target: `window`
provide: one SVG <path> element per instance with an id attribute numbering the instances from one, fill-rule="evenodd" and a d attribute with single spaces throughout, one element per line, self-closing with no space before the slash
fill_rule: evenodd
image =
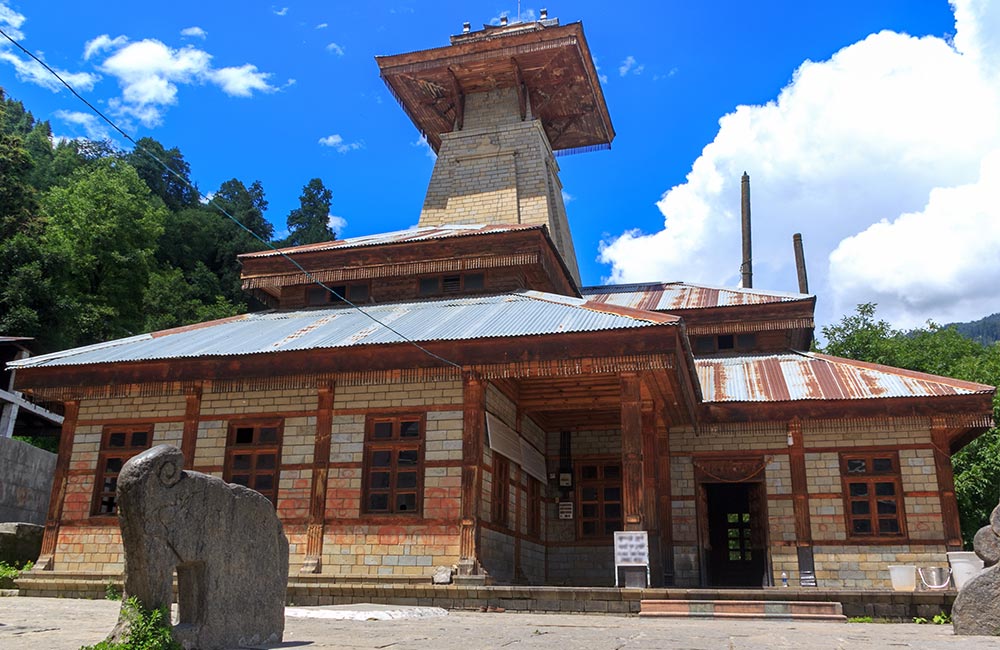
<path id="1" fill-rule="evenodd" d="M 309 306 L 319 306 L 328 304 L 342 302 L 334 294 L 348 299 L 353 303 L 358 303 L 367 302 L 369 295 L 369 287 L 367 283 L 360 283 L 348 285 L 327 285 L 333 294 L 325 288 L 320 286 L 311 286 L 306 288 L 306 304 Z"/>
<path id="2" fill-rule="evenodd" d="M 419 295 L 425 296 L 443 294 L 458 293 L 467 291 L 482 290 L 485 286 L 484 273 L 467 273 L 450 275 L 425 277 L 419 279 L 418 287 Z"/>
<path id="3" fill-rule="evenodd" d="M 600 538 L 611 537 L 615 531 L 623 530 L 621 465 L 617 462 L 581 463 L 577 483 L 579 510 L 579 536 L 583 538 Z"/>
<path id="4" fill-rule="evenodd" d="M 150 447 L 152 436 L 152 425 L 136 425 L 121 427 L 108 427 L 103 432 L 98 464 L 98 472 L 92 509 L 93 515 L 111 515 L 117 513 L 116 494 L 118 476 L 125 462 L 134 456 Z"/>
<path id="5" fill-rule="evenodd" d="M 693 352 L 697 355 L 705 355 L 735 350 L 740 351 L 750 351 L 757 347 L 756 335 L 752 333 L 734 335 L 728 334 L 720 335 L 698 336 L 692 338 Z"/>
<path id="6" fill-rule="evenodd" d="M 727 534 L 727 544 L 728 560 L 732 562 L 752 560 L 751 539 L 750 512 L 732 512 L 726 514 Z"/>
<path id="7" fill-rule="evenodd" d="M 508 459 L 494 451 L 493 456 L 492 508 L 492 521 L 505 528 L 509 527 L 510 472 Z"/>
<path id="8" fill-rule="evenodd" d="M 527 532 L 530 537 L 538 538 L 541 537 L 541 481 L 529 475 L 527 489 L 527 505 L 528 507 Z"/>
<path id="9" fill-rule="evenodd" d="M 279 473 L 279 458 L 282 420 L 252 421 L 230 423 L 226 452 L 224 475 L 226 481 L 248 487 L 260 493 L 276 505 Z"/>
<path id="10" fill-rule="evenodd" d="M 422 496 L 424 419 L 419 415 L 406 415 L 394 417 L 369 417 L 367 424 L 363 477 L 363 512 L 370 514 L 419 514 Z"/>
<path id="11" fill-rule="evenodd" d="M 902 496 L 899 468 L 898 454 L 894 452 L 880 452 L 865 454 L 844 454 L 840 457 L 843 483 L 848 537 L 900 537 L 905 535 Z"/>

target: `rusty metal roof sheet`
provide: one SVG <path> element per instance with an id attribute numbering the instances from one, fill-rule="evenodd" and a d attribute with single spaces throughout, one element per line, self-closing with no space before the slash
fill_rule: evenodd
<path id="1" fill-rule="evenodd" d="M 839 358 L 817 353 L 789 352 L 788 353 L 698 358 L 695 363 L 705 402 L 777 402 L 803 400 L 830 400 L 949 396 L 992 392 L 994 388 L 990 386 L 880 365 Z"/>
<path id="2" fill-rule="evenodd" d="M 317 243 L 279 249 L 281 253 L 276 250 L 268 250 L 238 255 L 240 259 L 275 256 L 283 253 L 287 254 L 313 252 L 390 244 L 407 243 L 467 236 L 486 235 L 494 233 L 536 229 L 543 229 L 541 225 L 518 224 L 498 225 L 469 224 L 471 225 L 445 225 L 433 227 L 423 227 Z"/>
<path id="3" fill-rule="evenodd" d="M 608 285 L 585 287 L 581 289 L 581 294 L 594 301 L 646 310 L 667 311 L 786 302 L 791 302 L 812 299 L 813 295 L 751 289 L 731 288 L 723 288 L 680 282 L 656 282 L 624 285 Z"/>
<path id="4" fill-rule="evenodd" d="M 400 343 L 401 338 L 357 309 L 345 306 L 331 308 L 255 313 L 38 356 L 10 364 L 16 368 L 80 365 L 203 357 L 219 357 L 289 351 Z M 364 311 L 416 342 L 547 335 L 678 324 L 679 318 L 656 314 L 627 313 L 623 310 L 608 310 L 582 299 L 531 291 L 508 294 L 455 298 L 442 300 L 366 306 Z"/>

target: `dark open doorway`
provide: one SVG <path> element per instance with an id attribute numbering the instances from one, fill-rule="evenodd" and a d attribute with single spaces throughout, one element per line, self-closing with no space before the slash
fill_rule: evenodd
<path id="1" fill-rule="evenodd" d="M 708 584 L 712 586 L 735 587 L 760 587 L 765 583 L 766 563 L 766 544 L 765 540 L 766 516 L 763 506 L 763 482 L 749 483 L 702 483 L 705 499 L 708 542 L 706 557 Z"/>

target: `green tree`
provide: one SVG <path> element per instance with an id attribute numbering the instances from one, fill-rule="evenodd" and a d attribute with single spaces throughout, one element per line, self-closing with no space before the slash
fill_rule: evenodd
<path id="1" fill-rule="evenodd" d="M 253 308 L 262 308 L 261 304 L 246 297 L 241 288 L 240 272 L 241 268 L 237 256 L 242 253 L 263 250 L 267 246 L 223 215 L 217 214 L 215 218 L 219 228 L 216 232 L 215 259 L 208 266 L 218 275 L 224 296 L 234 305 L 248 300 Z M 213 198 L 213 203 L 224 210 L 241 224 L 266 241 L 270 241 L 273 235 L 273 226 L 264 216 L 268 205 L 261 182 L 255 181 L 249 188 L 237 179 L 232 179 L 222 184 Z"/>
<path id="2" fill-rule="evenodd" d="M 125 160 L 135 168 L 139 176 L 154 194 L 162 199 L 168 209 L 175 212 L 198 204 L 199 196 L 190 181 L 190 167 L 177 147 L 167 149 L 158 141 L 148 136 L 138 140 L 136 148 L 125 156 Z"/>
<path id="3" fill-rule="evenodd" d="M 1000 342 L 987 347 L 963 336 L 953 326 L 942 327 L 930 322 L 926 327 L 903 332 L 895 330 L 883 320 L 875 320 L 876 304 L 859 304 L 855 314 L 846 316 L 837 324 L 821 329 L 828 343 L 821 350 L 829 354 L 945 376 L 996 386 L 1000 383 Z M 957 452 L 952 458 L 963 539 L 969 548 L 976 530 L 988 521 L 989 515 L 1000 499 L 1000 431 L 992 428 Z M 994 418 L 1000 417 L 1000 397 L 994 397 Z"/>
<path id="4" fill-rule="evenodd" d="M 162 230 L 166 212 L 161 201 L 153 196 L 132 167 L 118 158 L 101 158 L 75 171 L 65 185 L 53 187 L 43 198 L 42 203 L 49 220 L 44 242 L 47 247 L 64 260 L 58 275 L 59 289 L 64 299 L 73 308 L 65 311 L 60 320 L 63 345 L 85 344 L 138 333 L 144 326 L 143 297 L 153 263 L 156 244 Z"/>
<path id="5" fill-rule="evenodd" d="M 285 246 L 293 246 L 334 240 L 337 237 L 329 225 L 329 219 L 332 196 L 332 192 L 325 187 L 321 179 L 313 177 L 303 189 L 300 199 L 300 207 L 292 210 L 287 217 L 288 236 L 281 244 Z"/>

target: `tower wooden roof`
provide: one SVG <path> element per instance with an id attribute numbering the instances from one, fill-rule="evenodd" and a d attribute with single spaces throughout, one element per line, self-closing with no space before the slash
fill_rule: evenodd
<path id="1" fill-rule="evenodd" d="M 527 97 L 533 116 L 541 120 L 553 150 L 571 150 L 609 147 L 615 135 L 596 70 L 580 22 L 559 26 L 554 20 L 486 28 L 480 31 L 453 37 L 449 46 L 396 55 L 376 57 L 383 80 L 436 152 L 441 142 L 440 135 L 461 127 L 464 97 L 472 93 L 511 87 L 518 89 L 524 118 Z"/>

